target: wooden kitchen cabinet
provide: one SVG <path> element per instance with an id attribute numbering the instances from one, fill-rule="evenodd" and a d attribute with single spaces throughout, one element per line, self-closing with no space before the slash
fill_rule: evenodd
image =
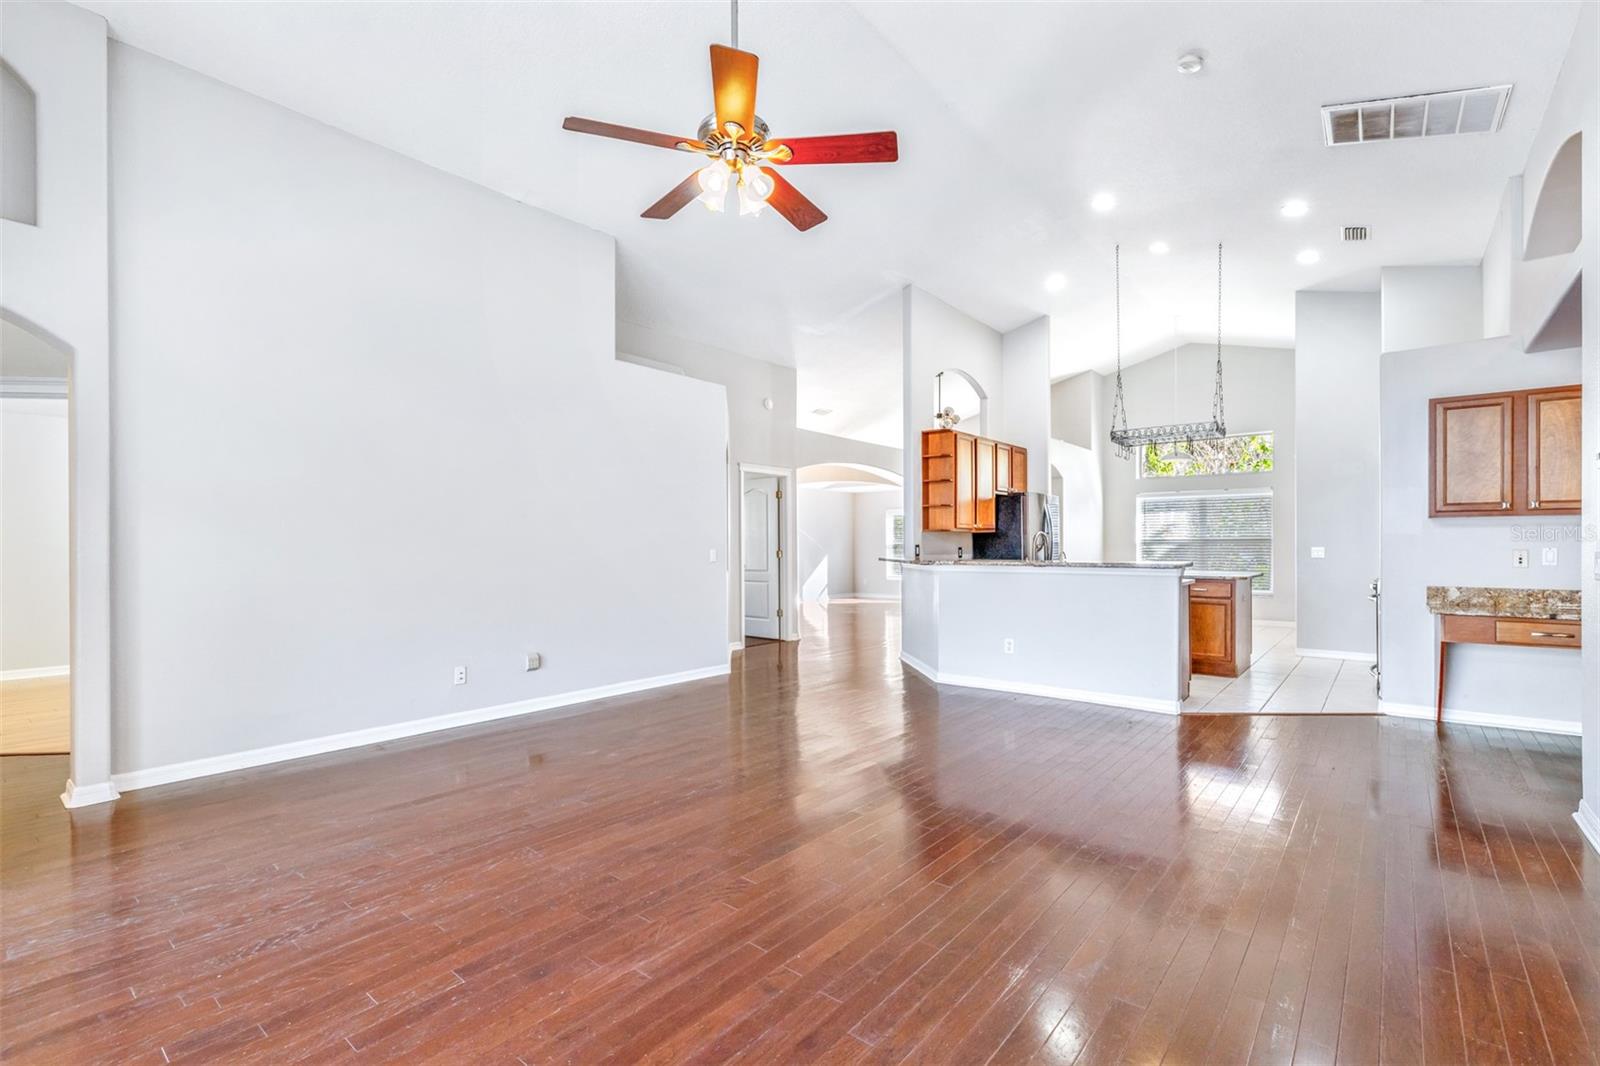
<path id="1" fill-rule="evenodd" d="M 1251 634 L 1252 617 L 1251 578 L 1198 578 L 1189 585 L 1189 628 L 1190 666 L 1193 673 L 1235 678 L 1248 669 L 1252 647 Z"/>
<path id="2" fill-rule="evenodd" d="M 1430 517 L 1578 513 L 1581 508 L 1581 387 L 1561 387 L 1432 399 L 1430 403 Z"/>
<path id="3" fill-rule="evenodd" d="M 996 525 L 996 496 L 1026 490 L 1026 449 L 953 430 L 927 430 L 922 433 L 922 529 L 937 532 L 994 532 Z"/>
<path id="4" fill-rule="evenodd" d="M 975 491 L 975 517 L 972 529 L 976 531 L 993 531 L 996 524 L 996 442 L 983 438 L 976 438 Z"/>
<path id="5" fill-rule="evenodd" d="M 1581 513 L 1581 387 L 1532 390 L 1526 394 L 1525 407 L 1527 426 L 1527 507 L 1542 513 Z"/>

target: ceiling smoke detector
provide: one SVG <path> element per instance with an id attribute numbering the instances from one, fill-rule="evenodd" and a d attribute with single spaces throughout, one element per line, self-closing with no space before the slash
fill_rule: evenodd
<path id="1" fill-rule="evenodd" d="M 1342 232 L 1342 239 L 1347 242 L 1352 241 L 1364 241 L 1368 239 L 1369 235 L 1369 231 L 1367 227 L 1363 226 L 1345 226 Z"/>
<path id="2" fill-rule="evenodd" d="M 1474 133 L 1490 133 L 1499 129 L 1513 85 L 1507 84 L 1329 105 L 1320 108 L 1325 145 L 1329 146 Z"/>

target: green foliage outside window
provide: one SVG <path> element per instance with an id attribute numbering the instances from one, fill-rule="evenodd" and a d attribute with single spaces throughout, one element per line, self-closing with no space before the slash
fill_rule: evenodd
<path id="1" fill-rule="evenodd" d="M 1272 433 L 1260 433 L 1205 440 L 1147 445 L 1142 454 L 1140 477 L 1182 477 L 1264 472 L 1273 470 L 1274 445 Z"/>

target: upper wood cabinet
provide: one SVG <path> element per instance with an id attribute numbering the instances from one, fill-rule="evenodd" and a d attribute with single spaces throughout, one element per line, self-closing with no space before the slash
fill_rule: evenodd
<path id="1" fill-rule="evenodd" d="M 968 532 L 993 532 L 996 526 L 996 496 L 1026 490 L 1026 449 L 952 430 L 927 430 L 922 433 L 922 529 L 929 531 Z"/>
<path id="2" fill-rule="evenodd" d="M 1582 398 L 1579 386 L 1529 391 L 1525 398 L 1527 422 L 1527 504 L 1529 509 L 1547 513 L 1579 513 L 1581 509 L 1581 418 Z"/>
<path id="3" fill-rule="evenodd" d="M 1430 516 L 1577 513 L 1581 505 L 1581 390 L 1577 385 L 1554 388 L 1434 399 L 1430 401 Z"/>

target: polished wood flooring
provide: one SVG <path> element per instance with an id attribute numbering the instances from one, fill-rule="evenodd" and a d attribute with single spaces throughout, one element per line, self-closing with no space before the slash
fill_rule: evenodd
<path id="1" fill-rule="evenodd" d="M 0 681 L 0 755 L 63 753 L 69 751 L 70 731 L 70 677 L 56 677 Z"/>
<path id="2" fill-rule="evenodd" d="M 1569 818 L 1580 794 L 1577 740 L 1368 716 L 1165 716 L 932 686 L 899 667 L 894 607 L 854 603 L 807 615 L 804 644 L 761 647 L 736 656 L 734 676 L 605 702 L 581 713 L 529 718 L 131 794 L 114 807 L 67 814 L 54 799 L 65 770 L 60 758 L 0 759 L 1 1055 L 7 1063 L 181 1062 L 632 1063 L 699 1062 L 966 1063 L 1593 1062 L 1600 1043 L 1600 864 Z"/>

